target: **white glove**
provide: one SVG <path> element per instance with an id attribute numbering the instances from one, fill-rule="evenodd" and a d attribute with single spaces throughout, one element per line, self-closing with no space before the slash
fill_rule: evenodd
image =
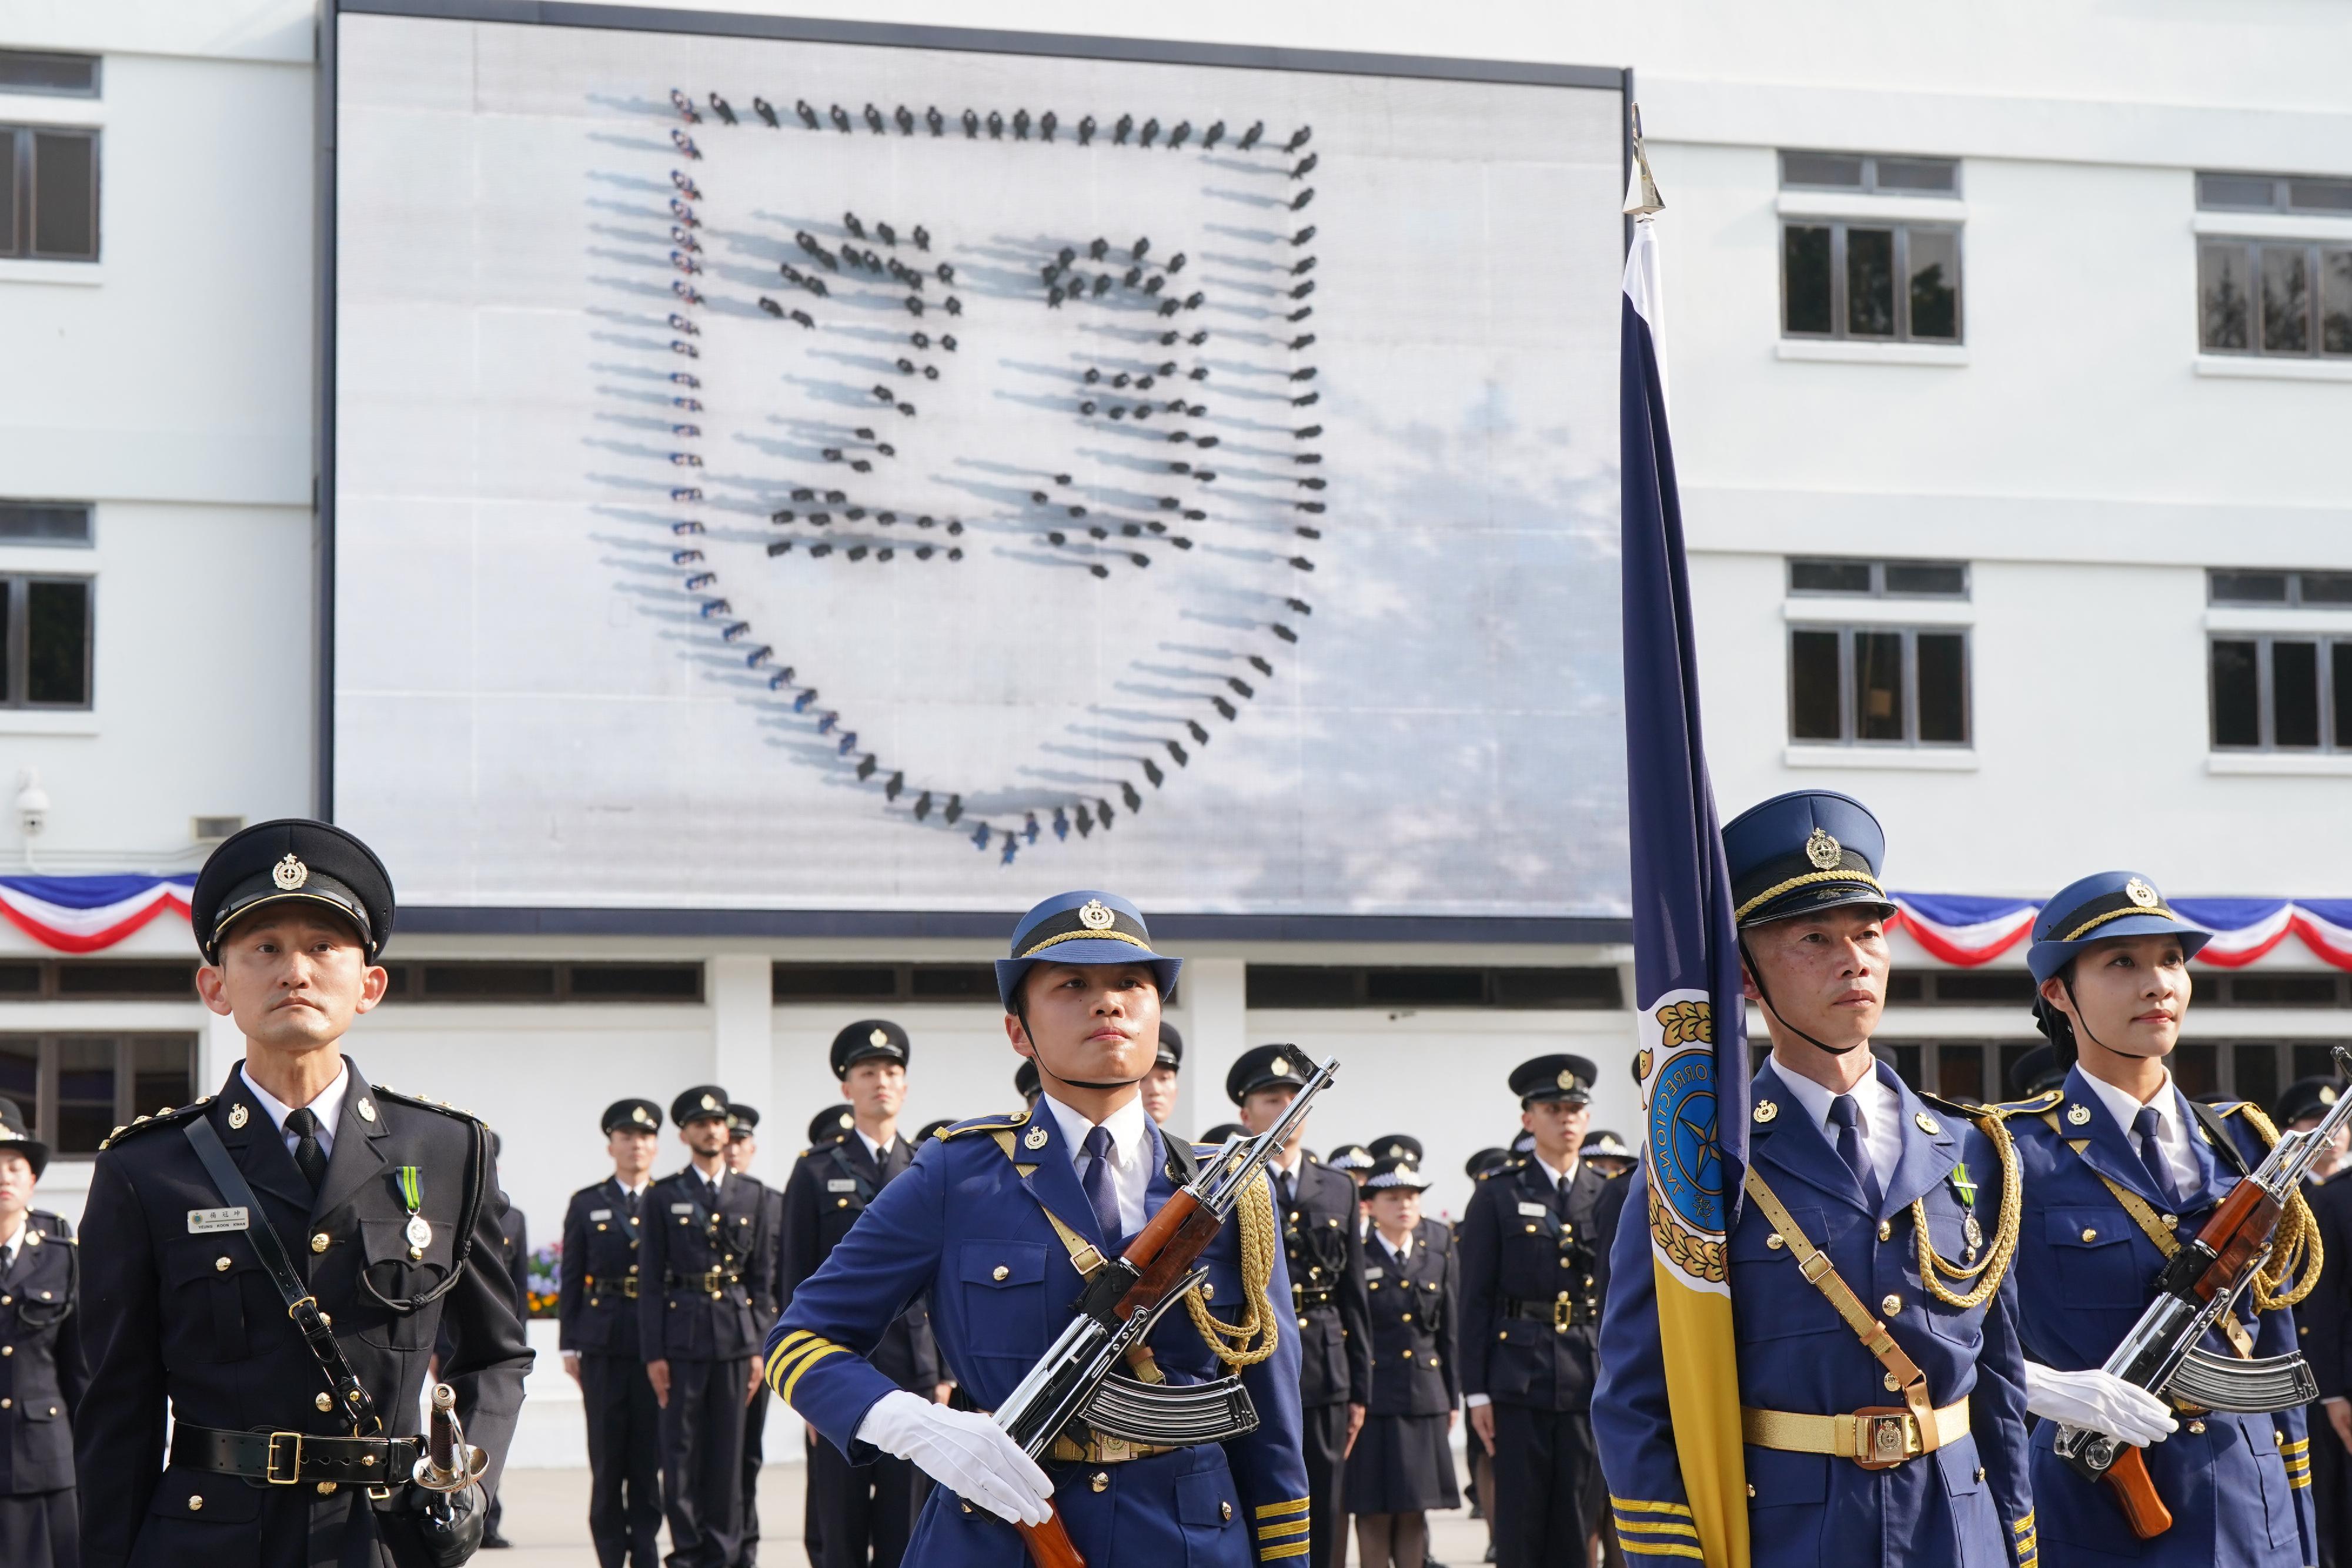
<path id="1" fill-rule="evenodd" d="M 987 1418 L 927 1401 L 901 1389 L 887 1395 L 871 1407 L 855 1433 L 857 1439 L 910 1462 L 965 1500 L 984 1508 L 1007 1522 L 1038 1525 L 1048 1520 L 1053 1485 L 1045 1473 L 1006 1433 Z"/>
<path id="2" fill-rule="evenodd" d="M 2137 1447 L 2160 1441 L 2178 1427 L 2171 1412 L 2163 1402 L 2143 1389 L 2100 1369 L 2063 1372 L 2028 1360 L 2025 1364 L 2027 1407 L 2035 1416 L 2105 1434 Z"/>

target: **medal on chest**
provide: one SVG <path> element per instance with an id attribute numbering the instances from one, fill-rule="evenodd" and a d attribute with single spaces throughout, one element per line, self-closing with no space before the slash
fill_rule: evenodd
<path id="1" fill-rule="evenodd" d="M 408 1213 L 404 1234 L 408 1244 L 408 1256 L 411 1262 L 421 1261 L 425 1249 L 431 1244 L 433 1234 L 431 1226 L 421 1215 L 421 1174 L 418 1167 L 407 1166 L 398 1168 L 397 1178 L 400 1195 Z"/>

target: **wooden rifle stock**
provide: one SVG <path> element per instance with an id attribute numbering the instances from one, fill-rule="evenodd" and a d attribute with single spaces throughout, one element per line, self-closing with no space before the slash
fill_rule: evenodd
<path id="1" fill-rule="evenodd" d="M 2146 1467 L 2141 1448 L 2126 1445 L 2105 1476 L 2115 1490 L 2115 1497 L 2135 1537 L 2144 1541 L 2158 1537 L 2170 1529 L 2175 1520 L 2158 1493 Z"/>
<path id="2" fill-rule="evenodd" d="M 1015 1525 L 1035 1568 L 1086 1568 L 1085 1561 L 1071 1541 L 1056 1510 L 1042 1526 Z"/>

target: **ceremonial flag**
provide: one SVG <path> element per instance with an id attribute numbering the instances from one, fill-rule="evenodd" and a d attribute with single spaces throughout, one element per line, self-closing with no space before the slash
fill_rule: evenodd
<path id="1" fill-rule="evenodd" d="M 1625 1226 L 1646 1224 L 1654 1294 L 1654 1325 L 1686 1511 L 1663 1501 L 1655 1486 L 1612 1488 L 1621 1538 L 1629 1553 L 1700 1557 L 1713 1568 L 1746 1568 L 1749 1552 L 1736 1343 L 1725 1244 L 1746 1163 L 1748 1117 L 1743 999 L 1730 886 L 1702 743 L 1693 611 L 1666 413 L 1655 191 L 1636 140 L 1637 174 L 1626 208 L 1636 219 L 1623 278 L 1621 345 L 1622 625 L 1632 897 L 1640 1046 L 1636 1061 L 1645 1108 L 1643 1172 L 1646 1214 L 1628 1212 Z M 1620 1272 L 1640 1255 L 1629 1243 L 1614 1253 Z M 1643 1322 L 1614 1325 L 1623 1333 L 1646 1333 Z"/>

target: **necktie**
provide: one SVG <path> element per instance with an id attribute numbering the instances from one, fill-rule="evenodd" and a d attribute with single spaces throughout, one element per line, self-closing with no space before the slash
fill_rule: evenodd
<path id="1" fill-rule="evenodd" d="M 1572 1182 L 1572 1177 L 1564 1176 L 1557 1183 L 1555 1191 L 1560 1215 L 1564 1218 L 1568 1212 Z"/>
<path id="2" fill-rule="evenodd" d="M 290 1111 L 284 1124 L 285 1130 L 296 1134 L 299 1140 L 294 1151 L 295 1162 L 315 1194 L 322 1186 L 328 1161 L 318 1139 L 320 1122 L 315 1113 L 306 1106 Z"/>
<path id="3" fill-rule="evenodd" d="M 707 1201 L 714 1214 L 719 1211 L 720 1205 L 719 1194 L 721 1188 L 717 1179 L 706 1179 Z"/>
<path id="4" fill-rule="evenodd" d="M 1089 1131 L 1082 1148 L 1091 1160 L 1081 1182 L 1108 1249 L 1117 1250 L 1123 1237 L 1117 1199 L 1108 1162 L 1112 1141 L 1107 1128 L 1097 1125 Z"/>
<path id="5" fill-rule="evenodd" d="M 2181 1205 L 2168 1163 L 2158 1145 L 2159 1114 L 2154 1106 L 2143 1106 L 2135 1116 L 2133 1131 L 2138 1141 L 2139 1154 L 2156 1191 L 2168 1209 L 2178 1211 Z"/>
<path id="6" fill-rule="evenodd" d="M 1861 1134 L 1858 1105 L 1852 1094 L 1842 1094 L 1834 1098 L 1829 1113 L 1830 1123 L 1837 1128 L 1836 1143 L 1839 1155 L 1852 1170 L 1872 1212 L 1875 1213 L 1883 1202 L 1883 1191 Z"/>

